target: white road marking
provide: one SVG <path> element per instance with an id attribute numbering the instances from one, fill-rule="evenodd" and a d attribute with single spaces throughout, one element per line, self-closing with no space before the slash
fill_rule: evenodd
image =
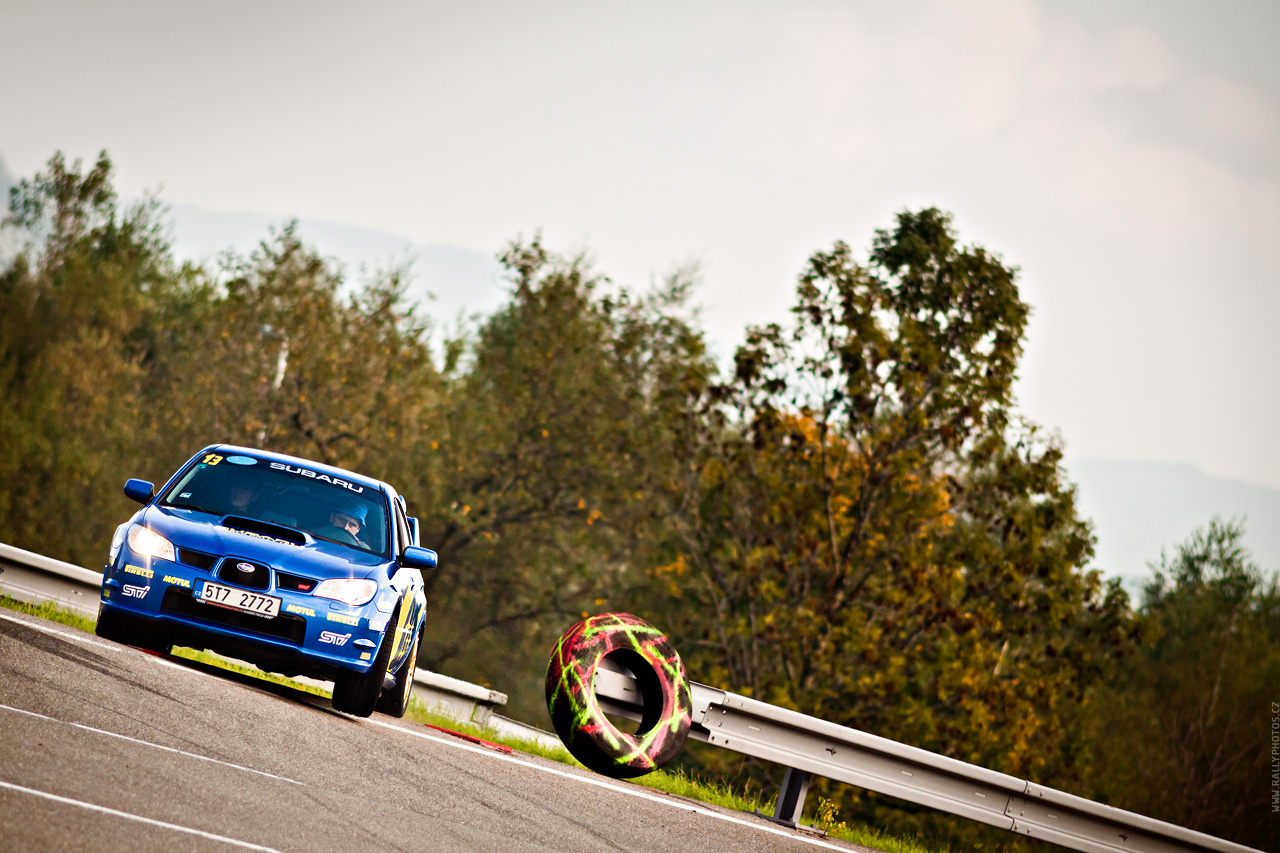
<path id="1" fill-rule="evenodd" d="M 235 769 L 264 776 L 298 785 L 304 784 L 295 780 L 207 756 L 189 752 L 78 723 L 71 722 L 16 707 L 0 704 L 0 709 L 72 726 L 90 732 L 117 738 L 134 743 L 185 756 L 211 762 Z"/>
<path id="2" fill-rule="evenodd" d="M 117 651 L 119 647 L 105 643 L 95 639 L 90 639 L 82 634 L 75 634 L 58 630 L 9 615 L 4 613 L 0 613 L 0 619 L 11 621 L 42 632 L 90 645 Z"/>
<path id="3" fill-rule="evenodd" d="M 72 805 L 125 819 L 143 823 L 197 836 L 247 849 L 280 853 L 276 849 L 246 842 L 192 828 L 144 817 L 102 806 L 29 788 L 0 780 L 0 788 L 7 789 L 43 798 L 56 802 Z"/>
<path id="4" fill-rule="evenodd" d="M 177 663 L 157 654 L 149 653 L 126 645 L 106 643 L 96 639 L 92 639 L 82 634 L 63 631 L 51 628 L 47 626 L 15 617 L 4 613 L 0 613 L 0 618 L 23 625 L 42 632 L 63 638 L 116 652 L 123 651 L 140 654 L 160 665 L 210 677 L 208 674 Z"/>
<path id="5" fill-rule="evenodd" d="M 764 832 L 793 839 L 800 842 L 821 848 L 848 852 L 852 847 L 837 845 L 809 836 L 785 830 L 704 808 L 690 805 L 686 802 L 679 802 L 640 790 L 538 764 L 487 749 L 460 742 L 455 738 L 443 738 L 369 718 L 362 721 L 438 743 L 580 782 L 646 800 L 676 809 L 751 828 Z"/>

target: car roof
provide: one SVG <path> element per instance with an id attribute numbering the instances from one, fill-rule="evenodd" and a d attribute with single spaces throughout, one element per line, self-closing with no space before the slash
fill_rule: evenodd
<path id="1" fill-rule="evenodd" d="M 320 463 L 310 460 L 255 448 L 251 448 L 225 444 L 218 444 L 206 449 L 225 454 L 245 453 L 250 454 L 271 462 L 277 462 L 310 469 L 331 476 L 335 476 L 394 495 L 396 491 L 384 482 L 346 469 Z"/>

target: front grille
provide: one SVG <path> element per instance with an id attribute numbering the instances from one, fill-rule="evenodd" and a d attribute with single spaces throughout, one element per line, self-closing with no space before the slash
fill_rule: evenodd
<path id="1" fill-rule="evenodd" d="M 218 558 L 214 555 L 209 554 L 184 548 L 178 548 L 178 553 L 179 561 L 183 563 L 205 571 L 209 570 L 214 564 Z"/>
<path id="2" fill-rule="evenodd" d="M 307 593 L 312 592 L 317 584 L 316 580 L 291 575 L 277 571 L 276 576 L 276 582 L 277 588 L 302 592 Z"/>
<path id="3" fill-rule="evenodd" d="M 174 613 L 206 622 L 235 628 L 252 633 L 280 638 L 297 645 L 302 645 L 305 638 L 306 622 L 302 617 L 283 613 L 273 619 L 197 602 L 191 592 L 175 586 L 169 586 L 164 595 L 161 607 L 162 611 Z"/>
<path id="4" fill-rule="evenodd" d="M 217 573 L 218 578 L 224 582 L 244 588 L 266 590 L 270 585 L 270 571 L 268 567 L 259 563 L 232 556 L 223 559 Z M 243 567 L 250 567 L 250 571 L 245 571 Z"/>

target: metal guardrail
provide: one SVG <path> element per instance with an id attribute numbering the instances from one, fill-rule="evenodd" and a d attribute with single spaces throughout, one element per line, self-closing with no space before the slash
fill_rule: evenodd
<path id="1" fill-rule="evenodd" d="M 103 579 L 103 574 L 5 544 L 0 543 L 0 593 L 33 604 L 52 603 L 96 619 L 100 591 Z"/>
<path id="2" fill-rule="evenodd" d="M 881 737 L 697 683 L 692 683 L 692 737 L 752 757 L 775 762 L 788 768 L 772 819 L 796 828 L 811 775 L 832 779 L 1086 853 L 1173 853 L 1177 851 L 1215 851 L 1219 853 L 1259 853 L 1251 848 L 1102 804 Z M 632 675 L 606 658 L 595 679 L 596 694 L 605 713 L 639 720 L 643 706 Z"/>

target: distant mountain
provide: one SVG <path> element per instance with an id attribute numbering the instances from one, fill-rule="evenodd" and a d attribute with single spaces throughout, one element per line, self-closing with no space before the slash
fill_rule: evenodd
<path id="1" fill-rule="evenodd" d="M 508 293 L 496 256 L 449 246 L 417 245 L 405 237 L 328 222 L 300 219 L 297 230 L 307 244 L 343 265 L 347 281 L 354 283 L 375 272 L 411 262 L 410 295 L 425 302 L 427 313 L 449 329 L 460 314 L 489 313 L 502 304 Z M 253 213 L 213 211 L 188 205 L 171 205 L 168 216 L 173 228 L 175 254 L 182 260 L 211 261 L 229 249 L 246 254 L 289 221 L 289 217 Z"/>
<path id="2" fill-rule="evenodd" d="M 1066 467 L 1079 487 L 1080 512 L 1094 521 L 1098 543 L 1094 565 L 1110 576 L 1122 578 L 1132 594 L 1151 576 L 1146 562 L 1158 560 L 1162 547 L 1170 553 L 1197 528 L 1205 526 L 1215 514 L 1227 519 L 1237 516 L 1246 517 L 1245 543 L 1264 571 L 1280 570 L 1280 490 L 1246 484 L 1207 475 L 1192 465 L 1141 461 L 1067 457 Z"/>

